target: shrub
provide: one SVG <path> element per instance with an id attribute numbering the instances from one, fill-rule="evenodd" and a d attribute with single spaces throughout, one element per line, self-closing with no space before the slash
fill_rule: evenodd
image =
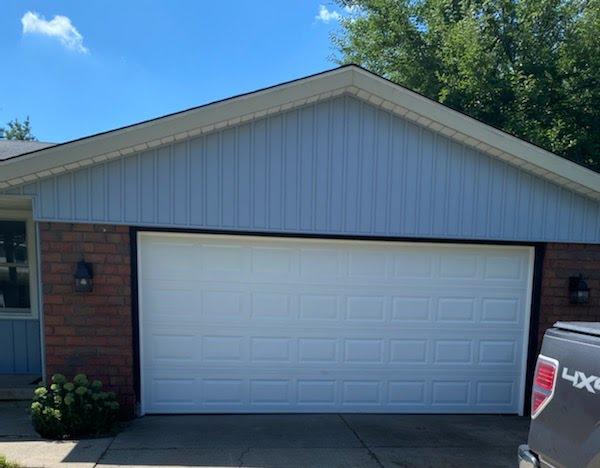
<path id="1" fill-rule="evenodd" d="M 0 456 L 0 468 L 20 468 L 20 465 L 16 464 L 17 463 L 8 462 L 4 456 Z"/>
<path id="2" fill-rule="evenodd" d="M 77 374 L 71 383 L 61 374 L 55 374 L 49 387 L 42 386 L 36 389 L 31 407 L 31 415 L 34 428 L 42 437 L 54 439 L 75 438 L 85 436 L 96 436 L 109 433 L 117 419 L 119 407 L 114 393 L 102 391 L 102 384 L 98 379 L 90 382 L 84 374 Z"/>

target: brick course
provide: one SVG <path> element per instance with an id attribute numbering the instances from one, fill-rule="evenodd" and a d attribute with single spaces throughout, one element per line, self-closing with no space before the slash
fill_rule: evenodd
<path id="1" fill-rule="evenodd" d="M 600 321 L 600 245 L 582 244 L 569 244 L 549 243 L 546 247 L 543 263 L 539 329 L 538 328 L 539 347 L 545 330 L 550 327 L 557 321 Z M 569 277 L 578 275 L 582 274 L 590 289 L 590 300 L 588 304 L 573 305 L 569 303 L 568 293 Z"/>
<path id="2" fill-rule="evenodd" d="M 102 380 L 106 387 L 118 394 L 124 418 L 133 416 L 135 404 L 131 306 L 129 227 L 122 226 L 61 223 L 40 223 L 41 262 L 45 339 L 46 370 L 49 377 L 55 373 L 62 373 L 70 377 L 81 371 L 90 377 Z M 89 293 L 74 293 L 74 273 L 77 262 L 83 258 L 93 264 L 93 291 Z"/>

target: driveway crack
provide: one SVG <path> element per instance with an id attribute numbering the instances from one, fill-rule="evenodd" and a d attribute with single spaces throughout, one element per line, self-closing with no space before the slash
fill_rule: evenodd
<path id="1" fill-rule="evenodd" d="M 111 441 L 107 445 L 103 452 L 101 453 L 93 467 L 94 468 L 95 468 L 100 465 L 99 464 L 102 459 L 106 454 L 115 440 L 116 438 L 117 437 L 112 437 Z"/>
<path id="2" fill-rule="evenodd" d="M 356 438 L 361 444 L 364 449 L 366 449 L 369 455 L 379 467 L 384 468 L 384 466 L 377 456 L 358 434 L 357 432 L 349 423 L 344 417 L 343 415 L 338 413 L 338 415 L 343 422 L 349 430 L 353 433 Z"/>

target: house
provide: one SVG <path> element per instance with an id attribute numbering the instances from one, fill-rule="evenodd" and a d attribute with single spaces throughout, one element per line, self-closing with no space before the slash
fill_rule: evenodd
<path id="1" fill-rule="evenodd" d="M 0 162 L 0 275 L 1 373 L 87 373 L 115 390 L 128 413 L 317 412 L 526 413 L 533 369 L 542 332 L 556 320 L 598 320 L 600 316 L 600 175 L 354 66 L 348 66 L 119 129 L 9 157 Z"/>

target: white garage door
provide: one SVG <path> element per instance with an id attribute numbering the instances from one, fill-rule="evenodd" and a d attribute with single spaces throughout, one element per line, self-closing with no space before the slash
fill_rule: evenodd
<path id="1" fill-rule="evenodd" d="M 139 233 L 138 249 L 142 400 L 144 413 L 267 412 L 347 412 L 516 413 L 522 408 L 533 249 L 526 247 L 383 242 L 187 234 Z"/>

